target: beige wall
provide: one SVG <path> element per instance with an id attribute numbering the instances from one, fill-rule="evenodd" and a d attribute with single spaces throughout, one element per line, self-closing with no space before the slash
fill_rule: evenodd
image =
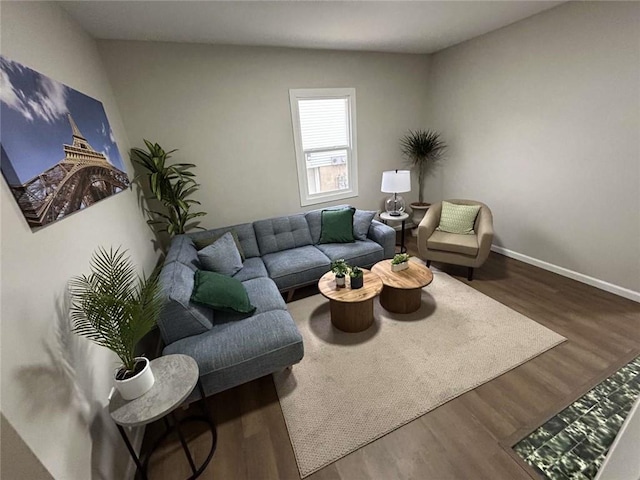
<path id="1" fill-rule="evenodd" d="M 133 259 L 148 272 L 155 262 L 150 233 L 145 224 L 132 191 L 126 191 L 33 233 L 29 228 L 11 195 L 6 183 L 1 180 L 1 219 L 2 233 L 1 256 L 1 412 L 55 479 L 122 478 L 129 457 L 104 409 L 116 359 L 110 352 L 90 344 L 86 340 L 69 335 L 64 293 L 69 277 L 87 272 L 90 255 L 98 245 L 127 247 Z M 54 3 L 1 2 L 1 53 L 6 56 L 103 102 L 109 120 L 122 154 L 126 153 L 129 145 L 112 92 L 93 40 Z M 126 168 L 131 175 L 132 167 L 126 159 Z"/>
<path id="2" fill-rule="evenodd" d="M 132 145 L 143 146 L 142 138 L 159 142 L 166 149 L 179 148 L 174 160 L 197 163 L 198 180 L 203 185 L 198 196 L 208 214 L 202 221 L 205 227 L 220 226 L 301 211 L 297 180 L 293 135 L 288 92 L 290 88 L 351 87 L 356 88 L 359 197 L 344 201 L 365 209 L 379 209 L 385 196 L 380 192 L 381 174 L 384 169 L 403 168 L 398 140 L 407 130 L 424 126 L 429 57 L 418 55 L 402 55 L 162 43 L 103 41 L 99 44 Z M 411 201 L 418 197 L 415 188 L 408 197 Z M 431 191 L 426 198 L 437 197 L 438 193 Z"/>
<path id="3" fill-rule="evenodd" d="M 640 287 L 640 2 L 571 2 L 432 56 L 429 98 L 431 123 L 450 137 L 449 159 L 443 171 L 442 184 L 444 198 L 474 198 L 487 203 L 493 209 L 498 246 L 626 289 L 631 298 Z"/>

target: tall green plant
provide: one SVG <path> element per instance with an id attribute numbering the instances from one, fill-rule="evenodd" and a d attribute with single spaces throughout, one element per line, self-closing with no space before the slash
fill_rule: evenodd
<path id="1" fill-rule="evenodd" d="M 196 165 L 185 163 L 166 164 L 171 154 L 177 150 L 166 152 L 156 143 L 150 142 L 144 139 L 148 151 L 134 147 L 131 152 L 132 159 L 147 171 L 148 186 L 153 197 L 165 207 L 165 211 L 149 210 L 155 218 L 148 220 L 148 224 L 161 226 L 160 231 L 165 231 L 170 235 L 183 234 L 188 230 L 197 226 L 197 222 L 192 222 L 196 218 L 207 214 L 204 212 L 190 212 L 192 205 L 201 205 L 198 201 L 188 198 L 199 189 L 199 185 L 195 180 L 195 174 L 190 171 Z"/>
<path id="2" fill-rule="evenodd" d="M 447 146 L 441 139 L 439 133 L 431 130 L 420 130 L 411 131 L 400 140 L 401 147 L 403 155 L 407 158 L 411 167 L 417 171 L 419 190 L 419 203 L 424 204 L 423 193 L 424 178 L 428 172 L 438 163 L 443 159 Z"/>
<path id="3" fill-rule="evenodd" d="M 74 277 L 68 285 L 72 298 L 70 315 L 73 326 L 72 331 L 93 341 L 97 344 L 107 348 L 116 353 L 127 371 L 133 371 L 135 364 L 135 346 L 155 326 L 162 304 L 158 292 L 158 279 L 157 270 L 148 278 L 138 276 L 132 262 L 124 251 L 100 248 L 93 254 L 90 265 L 91 274 Z"/>

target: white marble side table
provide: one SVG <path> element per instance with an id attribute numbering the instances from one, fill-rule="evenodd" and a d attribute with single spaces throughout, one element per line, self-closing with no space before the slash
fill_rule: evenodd
<path id="1" fill-rule="evenodd" d="M 380 219 L 386 224 L 390 221 L 396 221 L 401 222 L 401 234 L 400 253 L 406 253 L 407 250 L 405 244 L 405 223 L 409 216 L 408 214 L 403 212 L 399 215 L 392 215 L 386 212 L 383 212 L 379 214 Z"/>
<path id="2" fill-rule="evenodd" d="M 143 479 L 147 480 L 146 469 L 150 457 L 155 450 L 174 430 L 177 434 L 193 473 L 189 479 L 195 479 L 202 473 L 212 458 L 216 448 L 217 436 L 215 425 L 207 413 L 204 403 L 204 392 L 199 379 L 199 371 L 198 366 L 194 359 L 186 355 L 177 354 L 162 356 L 151 361 L 151 368 L 155 378 L 155 382 L 152 388 L 142 396 L 130 401 L 123 399 L 116 390 L 109 403 L 109 412 L 119 431 L 135 463 L 139 473 Z M 202 465 L 196 467 L 190 451 L 180 428 L 180 423 L 186 421 L 202 421 L 209 425 L 212 435 L 212 445 L 210 453 Z M 166 427 L 166 431 L 154 444 L 144 461 L 138 456 L 133 448 L 123 427 L 132 427 L 146 425 L 162 418 Z M 198 385 L 203 405 L 204 416 L 191 417 L 178 422 L 172 412 L 181 405 Z"/>

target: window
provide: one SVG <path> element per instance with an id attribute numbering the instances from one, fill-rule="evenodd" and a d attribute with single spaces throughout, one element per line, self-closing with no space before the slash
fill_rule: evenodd
<path id="1" fill-rule="evenodd" d="M 355 89 L 294 89 L 290 90 L 290 97 L 301 204 L 303 206 L 357 196 L 357 178 Z"/>

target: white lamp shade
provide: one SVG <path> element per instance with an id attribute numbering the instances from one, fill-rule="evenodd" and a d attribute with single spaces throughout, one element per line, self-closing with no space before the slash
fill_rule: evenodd
<path id="1" fill-rule="evenodd" d="M 411 191 L 410 170 L 393 170 L 391 171 L 384 171 L 382 178 L 381 191 L 385 193 L 399 193 Z"/>

